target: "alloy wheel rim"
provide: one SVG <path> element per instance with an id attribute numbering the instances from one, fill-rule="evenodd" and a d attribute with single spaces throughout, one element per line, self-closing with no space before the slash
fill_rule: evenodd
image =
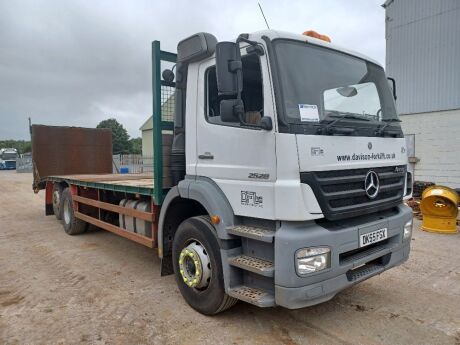
<path id="1" fill-rule="evenodd" d="M 179 270 L 184 283 L 191 288 L 202 290 L 208 287 L 212 273 L 211 268 L 210 260 L 207 252 L 203 245 L 198 240 L 193 240 L 185 247 L 184 247 L 179 256 Z"/>
<path id="2" fill-rule="evenodd" d="M 64 205 L 63 215 L 65 223 L 68 224 L 70 223 L 70 210 L 69 203 L 67 202 L 65 202 Z"/>

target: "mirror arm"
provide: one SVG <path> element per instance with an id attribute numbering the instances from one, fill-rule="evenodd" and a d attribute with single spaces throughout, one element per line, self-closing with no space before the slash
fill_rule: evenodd
<path id="1" fill-rule="evenodd" d="M 257 46 L 258 44 L 258 42 L 254 41 L 248 39 L 249 35 L 247 34 L 240 34 L 237 39 L 236 42 L 237 43 L 244 42 L 249 44 L 253 46 Z"/>
<path id="2" fill-rule="evenodd" d="M 250 46 L 246 50 L 248 54 L 255 53 L 259 56 L 260 56 L 264 55 L 264 51 L 260 44 L 258 42 L 254 41 L 248 39 L 249 35 L 247 34 L 240 34 L 237 39 L 236 42 L 238 45 L 240 42 L 244 42 L 250 44 Z"/>
<path id="3" fill-rule="evenodd" d="M 241 104 L 235 105 L 234 106 L 234 110 L 233 108 L 234 113 L 238 115 L 238 120 L 239 118 L 240 123 L 245 123 L 243 122 L 244 112 L 244 108 L 241 101 Z M 239 98 L 237 99 L 240 99 L 240 95 L 239 93 Z"/>
<path id="4" fill-rule="evenodd" d="M 397 99 L 396 88 L 396 84 L 395 79 L 391 77 L 388 77 L 386 78 L 392 82 L 393 90 L 392 89 L 393 93 L 393 96 L 395 100 Z"/>

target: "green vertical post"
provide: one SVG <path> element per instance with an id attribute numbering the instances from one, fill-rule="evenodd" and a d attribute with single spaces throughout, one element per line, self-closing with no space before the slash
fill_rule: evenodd
<path id="1" fill-rule="evenodd" d="M 159 205 L 162 203 L 163 193 L 163 168 L 162 145 L 162 127 L 161 104 L 161 70 L 160 41 L 152 41 L 152 81 L 153 103 L 153 151 L 154 157 L 153 161 L 154 183 L 153 197 L 155 204 Z"/>

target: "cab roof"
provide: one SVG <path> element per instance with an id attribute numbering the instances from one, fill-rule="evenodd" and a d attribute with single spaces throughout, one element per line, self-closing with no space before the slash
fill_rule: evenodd
<path id="1" fill-rule="evenodd" d="M 287 39 L 299 41 L 306 42 L 316 45 L 325 47 L 351 55 L 368 61 L 378 65 L 383 68 L 380 63 L 373 59 L 363 54 L 357 52 L 322 40 L 312 37 L 300 34 L 295 34 L 287 32 L 275 30 L 263 30 L 248 34 L 250 39 L 261 38 L 264 36 L 268 37 L 270 40 L 279 39 Z"/>

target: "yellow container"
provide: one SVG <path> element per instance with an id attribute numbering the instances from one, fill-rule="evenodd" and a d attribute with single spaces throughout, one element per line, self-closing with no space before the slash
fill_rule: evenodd
<path id="1" fill-rule="evenodd" d="M 459 196 L 456 191 L 448 187 L 435 185 L 428 188 L 423 192 L 420 207 L 423 216 L 422 229 L 429 232 L 453 234 L 458 232 L 456 222 L 458 211 Z"/>

